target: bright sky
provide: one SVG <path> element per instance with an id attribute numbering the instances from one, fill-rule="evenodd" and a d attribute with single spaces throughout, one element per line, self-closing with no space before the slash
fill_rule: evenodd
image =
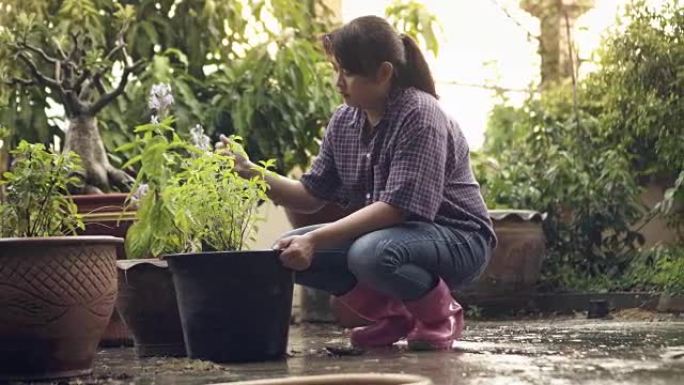
<path id="1" fill-rule="evenodd" d="M 443 29 L 440 39 L 440 53 L 438 58 L 428 57 L 429 62 L 437 83 L 437 91 L 444 109 L 458 121 L 472 149 L 477 149 L 482 146 L 488 113 L 495 102 L 492 91 L 467 85 L 495 84 L 509 89 L 526 89 L 529 85 L 538 83 L 540 62 L 535 41 L 528 39 L 528 33 L 539 35 L 539 21 L 518 7 L 519 0 L 426 0 L 422 1 L 430 11 L 438 17 Z M 582 59 L 590 59 L 592 51 L 599 45 L 601 36 L 608 27 L 614 25 L 616 16 L 628 0 L 596 0 L 594 8 L 582 16 L 575 24 L 573 35 Z M 360 16 L 372 14 L 382 16 L 390 0 L 342 0 L 342 17 L 345 22 Z M 512 101 L 521 102 L 526 94 L 512 92 L 508 95 Z M 665 0 L 652 0 L 648 3 L 658 5 Z M 591 67 L 584 63 L 580 70 L 587 70 Z M 508 17 L 502 8 L 506 10 L 516 21 Z"/>

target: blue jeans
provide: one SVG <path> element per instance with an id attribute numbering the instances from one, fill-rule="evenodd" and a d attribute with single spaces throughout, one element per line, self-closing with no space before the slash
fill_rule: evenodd
<path id="1" fill-rule="evenodd" d="M 440 277 L 451 288 L 462 286 L 477 278 L 487 265 L 491 254 L 491 247 L 488 239 L 479 233 L 462 231 L 432 223 L 414 221 L 367 233 L 346 244 L 330 249 L 316 250 L 311 266 L 307 270 L 296 273 L 296 283 L 325 291 L 335 295 L 341 295 L 351 290 L 359 281 L 385 294 L 405 301 L 418 299 L 434 288 Z M 292 230 L 283 236 L 301 235 L 324 225 L 314 225 Z"/>

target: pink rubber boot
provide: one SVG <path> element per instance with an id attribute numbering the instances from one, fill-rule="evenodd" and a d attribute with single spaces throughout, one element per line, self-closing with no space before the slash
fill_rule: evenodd
<path id="1" fill-rule="evenodd" d="M 362 284 L 358 284 L 354 289 L 342 296 L 338 297 L 338 301 L 363 318 L 374 322 L 367 326 L 353 328 L 351 335 L 351 342 L 353 346 L 363 348 L 386 347 L 391 345 L 407 335 L 413 329 L 414 323 L 412 317 L 400 301 L 376 291 Z"/>
<path id="2" fill-rule="evenodd" d="M 440 279 L 438 285 L 419 300 L 405 302 L 405 307 L 415 319 L 415 327 L 407 336 L 409 348 L 413 350 L 439 350 L 451 348 L 454 341 L 460 338 L 464 326 L 463 309 L 453 298 L 447 285 Z"/>

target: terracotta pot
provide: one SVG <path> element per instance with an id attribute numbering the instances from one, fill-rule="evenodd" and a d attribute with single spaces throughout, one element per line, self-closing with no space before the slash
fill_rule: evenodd
<path id="1" fill-rule="evenodd" d="M 344 374 L 339 374 L 308 376 L 301 376 L 278 379 L 269 379 L 239 382 L 231 382 L 230 385 L 433 385 L 430 379 L 420 376 L 406 374 L 354 373 L 346 373 Z M 226 383 L 213 385 L 228 385 Z"/>
<path id="2" fill-rule="evenodd" d="M 72 198 L 77 206 L 79 213 L 83 215 L 83 219 L 85 224 L 85 228 L 80 235 L 109 235 L 124 238 L 128 229 L 135 219 L 135 211 L 131 210 L 125 211 L 125 201 L 128 195 L 123 193 L 112 193 L 108 194 L 80 195 L 73 195 Z M 122 245 L 117 251 L 119 259 L 125 259 L 125 253 Z"/>
<path id="3" fill-rule="evenodd" d="M 124 238 L 128 229 L 133 223 L 136 217 L 135 211 L 124 211 L 127 193 L 108 193 L 106 194 L 71 195 L 78 208 L 78 212 L 83 215 L 85 228 L 79 235 L 107 235 Z M 115 311 L 103 335 L 100 343 L 101 347 L 133 346 L 133 337 L 118 313 Z M 124 245 L 117 245 L 117 259 L 126 259 Z"/>
<path id="4" fill-rule="evenodd" d="M 13 379 L 32 380 L 68 377 L 91 373 L 92 363 L 99 340 L 112 314 L 117 293 L 115 259 L 116 255 L 115 248 L 124 241 L 119 238 L 100 236 L 80 236 L 76 237 L 30 238 L 10 238 L 0 239 L 0 382 Z"/>
<path id="5" fill-rule="evenodd" d="M 534 211 L 522 210 L 490 210 L 489 213 L 494 225 L 494 229 L 498 239 L 498 244 L 486 269 L 477 281 L 463 291 L 468 292 L 476 292 L 477 294 L 492 295 L 530 290 L 534 287 L 540 276 L 542 263 L 546 253 L 546 241 L 542 226 L 544 215 Z"/>
<path id="6" fill-rule="evenodd" d="M 74 195 L 71 196 L 74 202 L 78 207 L 78 213 L 103 213 L 122 212 L 128 193 L 108 193 L 106 194 Z"/>
<path id="7" fill-rule="evenodd" d="M 168 268 L 167 262 L 156 259 L 129 260 L 117 261 L 119 292 L 117 300 L 117 307 L 133 336 L 135 343 L 136 352 L 139 357 L 160 356 L 185 356 L 186 352 L 176 298 L 176 294 L 171 273 Z"/>

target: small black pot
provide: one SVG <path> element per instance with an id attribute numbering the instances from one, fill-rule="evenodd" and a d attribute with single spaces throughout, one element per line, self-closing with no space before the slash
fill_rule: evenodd
<path id="1" fill-rule="evenodd" d="M 165 257 L 173 276 L 187 353 L 190 358 L 202 359 L 218 362 L 241 362 L 274 360 L 284 358 L 286 353 L 290 320 L 294 279 L 294 273 L 282 266 L 278 258 L 278 250 L 265 251 L 215 252 L 170 255 Z"/>
<path id="2" fill-rule="evenodd" d="M 186 355 L 183 336 L 172 277 L 166 262 L 155 259 L 139 259 L 135 260 L 121 260 L 117 262 L 119 293 L 117 300 L 117 308 L 134 337 L 136 352 L 139 357 L 162 356 L 180 357 Z"/>
<path id="3" fill-rule="evenodd" d="M 608 301 L 603 299 L 597 300 L 590 300 L 588 308 L 587 318 L 592 319 L 605 318 L 608 314 L 610 310 Z"/>

